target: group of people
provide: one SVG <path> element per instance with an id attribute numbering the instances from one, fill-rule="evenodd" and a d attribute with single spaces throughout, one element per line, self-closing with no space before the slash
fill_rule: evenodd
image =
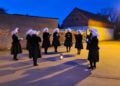
<path id="1" fill-rule="evenodd" d="M 88 56 L 89 64 L 90 62 L 90 67 L 87 68 L 90 69 L 95 69 L 96 68 L 96 64 L 99 60 L 99 48 L 98 44 L 99 42 L 98 37 L 98 33 L 96 29 L 91 29 L 89 30 L 90 34 L 88 35 L 87 35 L 86 39 L 87 45 L 86 49 L 89 50 Z M 82 48 L 83 50 L 83 41 L 82 43 L 83 39 L 81 30 L 79 30 L 78 30 L 76 35 L 75 33 L 75 48 L 77 48 L 77 54 L 80 54 L 81 50 Z M 65 40 L 64 44 L 66 47 L 67 52 L 70 52 L 70 50 L 72 46 L 72 34 L 70 29 L 68 29 L 67 33 L 65 35 Z"/>
<path id="2" fill-rule="evenodd" d="M 35 66 L 39 65 L 37 63 L 37 59 L 42 57 L 41 53 L 41 49 L 40 42 L 42 42 L 42 47 L 43 49 L 44 47 L 44 53 L 47 54 L 48 52 L 48 48 L 51 46 L 50 41 L 51 33 L 50 35 L 49 30 L 46 26 L 46 28 L 44 28 L 42 36 L 42 41 L 41 40 L 40 35 L 39 37 L 40 31 L 32 30 L 34 29 L 29 29 L 26 33 L 26 41 L 27 39 L 26 47 L 27 51 L 28 49 L 29 54 L 29 58 L 33 58 L 33 62 L 34 66 Z M 98 35 L 97 30 L 93 29 L 91 29 L 89 34 L 86 39 L 87 44 L 87 48 L 89 51 L 88 55 L 88 59 L 90 63 L 90 65 L 89 69 L 93 69 L 96 68 L 96 62 L 100 61 L 99 60 L 99 54 L 98 39 Z M 18 54 L 21 53 L 22 53 L 21 45 L 20 44 L 20 40 L 23 40 L 23 38 L 19 38 L 17 34 L 19 30 L 19 28 L 16 28 L 16 29 L 12 31 L 12 38 L 13 42 L 12 40 L 11 54 L 13 54 L 13 60 L 18 60 L 17 57 Z M 53 31 L 52 38 L 53 36 L 52 45 L 54 48 L 55 53 L 59 52 L 58 51 L 58 46 L 62 45 L 60 43 L 60 38 L 59 29 L 57 28 L 56 27 Z M 73 35 L 72 34 L 71 29 L 67 29 L 65 35 L 64 46 L 66 47 L 66 51 L 69 52 L 70 52 L 71 48 L 73 44 L 73 40 L 72 40 Z M 82 48 L 83 50 L 83 39 L 81 30 L 78 30 L 76 34 L 74 35 L 75 37 L 75 48 L 77 48 L 77 54 L 80 54 L 81 50 Z"/>
<path id="3" fill-rule="evenodd" d="M 41 45 L 40 47 L 41 37 L 39 35 L 40 35 L 40 31 L 35 30 L 31 29 L 29 29 L 26 33 L 26 42 L 27 40 L 26 45 L 26 49 L 28 50 L 29 54 L 29 58 L 33 58 L 33 62 L 34 66 L 35 66 L 39 65 L 37 63 L 37 59 L 42 57 L 41 52 Z M 13 60 L 18 60 L 17 55 L 20 53 L 22 53 L 22 49 L 21 47 L 20 40 L 23 40 L 23 38 L 19 38 L 18 36 L 19 28 L 14 28 L 16 29 L 12 31 L 12 40 L 11 53 L 13 56 Z M 51 45 L 50 43 L 50 39 L 51 33 L 50 35 L 49 30 L 48 28 L 44 28 L 43 32 L 43 36 L 42 37 L 43 37 L 42 48 L 44 48 L 44 51 L 46 55 L 48 53 L 48 49 Z M 54 46 L 55 50 L 55 52 L 58 52 L 57 49 L 58 46 L 60 46 L 59 35 L 59 29 L 57 28 L 54 29 L 53 38 L 52 45 Z"/>
<path id="4" fill-rule="evenodd" d="M 29 54 L 29 58 L 33 58 L 33 62 L 34 66 L 37 66 L 37 58 L 40 58 L 41 57 L 41 53 L 39 52 L 41 52 L 39 44 L 41 42 L 41 38 L 39 36 L 40 31 L 38 31 L 30 29 L 30 30 L 27 31 L 26 36 L 27 43 L 26 44 L 26 49 L 28 50 Z M 13 42 L 12 40 L 11 54 L 13 54 L 13 60 L 18 60 L 17 55 L 20 53 L 22 53 L 22 49 L 20 44 L 20 40 L 23 40 L 23 38 L 19 38 L 18 35 L 19 28 L 16 28 L 16 29 L 12 31 L 12 38 Z"/>

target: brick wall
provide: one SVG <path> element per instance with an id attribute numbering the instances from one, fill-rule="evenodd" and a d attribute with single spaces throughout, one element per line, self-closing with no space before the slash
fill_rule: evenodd
<path id="1" fill-rule="evenodd" d="M 58 26 L 58 20 L 56 18 L 52 18 L 38 17 L 30 16 L 16 15 L 4 14 L 0 14 L 0 50 L 7 49 L 11 47 L 11 40 L 12 42 L 11 37 L 11 32 L 14 28 L 19 27 L 20 29 L 20 31 L 19 36 L 24 38 L 25 39 L 26 34 L 25 36 L 26 31 L 30 28 L 32 28 L 36 30 L 40 30 L 41 32 L 41 36 L 42 34 L 42 32 L 43 28 L 47 27 L 51 30 L 49 31 L 52 32 L 52 30 Z M 24 41 L 21 41 L 22 47 L 25 48 L 26 42 L 26 40 L 22 40 Z"/>

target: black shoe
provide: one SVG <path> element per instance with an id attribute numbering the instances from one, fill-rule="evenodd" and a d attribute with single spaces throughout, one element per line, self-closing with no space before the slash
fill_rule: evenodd
<path id="1" fill-rule="evenodd" d="M 15 58 L 13 60 L 17 61 L 19 59 Z"/>
<path id="2" fill-rule="evenodd" d="M 38 64 L 34 64 L 34 66 L 38 66 Z"/>
<path id="3" fill-rule="evenodd" d="M 32 57 L 29 57 L 29 59 L 32 59 Z"/>
<path id="4" fill-rule="evenodd" d="M 93 69 L 96 69 L 96 66 L 93 66 Z"/>
<path id="5" fill-rule="evenodd" d="M 88 67 L 88 69 L 93 69 L 93 67 Z"/>
<path id="6" fill-rule="evenodd" d="M 37 57 L 40 58 L 42 58 L 42 56 Z"/>
<path id="7" fill-rule="evenodd" d="M 47 52 L 44 53 L 47 54 Z"/>

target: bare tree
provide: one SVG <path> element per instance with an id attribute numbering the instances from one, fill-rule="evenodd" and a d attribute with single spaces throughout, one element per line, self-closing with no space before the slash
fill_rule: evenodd
<path id="1" fill-rule="evenodd" d="M 118 11 L 114 8 L 105 8 L 101 9 L 101 11 L 99 13 L 99 15 L 104 16 L 106 16 L 109 22 L 113 23 L 115 28 L 113 29 L 115 29 L 114 34 L 114 38 L 116 39 L 120 39 L 120 15 Z"/>
<path id="2" fill-rule="evenodd" d="M 110 22 L 115 23 L 117 19 L 117 15 L 114 8 L 104 8 L 100 10 L 99 14 L 102 16 L 106 16 Z"/>

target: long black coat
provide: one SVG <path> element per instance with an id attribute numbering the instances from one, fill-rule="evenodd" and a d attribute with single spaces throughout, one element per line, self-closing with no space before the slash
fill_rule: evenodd
<path id="1" fill-rule="evenodd" d="M 91 61 L 93 61 L 98 62 L 99 60 L 99 51 L 98 42 L 98 38 L 96 37 L 92 37 L 89 48 L 88 60 Z"/>
<path id="2" fill-rule="evenodd" d="M 29 50 L 31 46 L 32 39 L 32 35 L 28 34 L 26 36 L 27 43 L 26 41 L 26 49 Z"/>
<path id="3" fill-rule="evenodd" d="M 75 48 L 82 49 L 83 49 L 82 36 L 81 34 L 77 34 L 76 36 L 75 34 L 75 41 L 76 39 L 75 44 Z"/>
<path id="4" fill-rule="evenodd" d="M 50 34 L 48 32 L 44 32 L 43 35 L 43 39 L 42 48 L 46 48 L 50 47 Z"/>
<path id="5" fill-rule="evenodd" d="M 58 32 L 54 32 L 53 34 L 53 38 L 52 45 L 55 46 L 60 46 L 60 41 L 59 40 L 60 36 Z"/>
<path id="6" fill-rule="evenodd" d="M 22 49 L 20 44 L 20 40 L 18 39 L 17 35 L 13 34 L 12 37 L 12 43 L 11 50 L 11 54 L 17 54 L 22 53 Z"/>
<path id="7" fill-rule="evenodd" d="M 86 49 L 89 50 L 90 44 L 92 38 L 92 34 L 91 32 L 89 36 L 88 34 L 86 40 L 87 38 L 87 45 Z"/>
<path id="8" fill-rule="evenodd" d="M 73 46 L 72 45 L 72 33 L 71 32 L 67 32 L 65 35 L 65 39 L 64 46 L 69 47 Z"/>
<path id="9" fill-rule="evenodd" d="M 31 56 L 34 58 L 40 58 L 41 56 L 41 52 L 39 43 L 41 42 L 41 38 L 35 35 L 32 35 L 32 37 L 31 46 L 29 47 L 30 49 Z"/>

